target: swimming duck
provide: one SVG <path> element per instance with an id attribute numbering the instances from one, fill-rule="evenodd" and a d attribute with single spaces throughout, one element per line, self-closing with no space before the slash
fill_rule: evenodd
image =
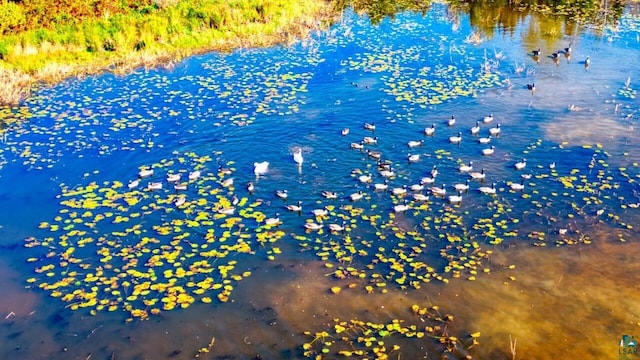
<path id="1" fill-rule="evenodd" d="M 298 149 L 293 155 L 293 159 L 295 163 L 299 166 L 302 166 L 303 162 L 302 149 L 298 148 Z"/>
<path id="2" fill-rule="evenodd" d="M 492 183 L 491 186 L 482 186 L 477 189 L 484 194 L 495 194 L 496 192 L 495 183 Z"/>
<path id="3" fill-rule="evenodd" d="M 268 172 L 269 162 L 265 161 L 261 162 L 254 162 L 254 174 L 257 176 L 265 175 Z"/>
<path id="4" fill-rule="evenodd" d="M 460 132 L 459 131 L 457 136 L 450 136 L 449 138 L 449 142 L 452 143 L 458 143 L 458 145 L 461 141 L 461 137 L 462 133 Z"/>
<path id="5" fill-rule="evenodd" d="M 489 129 L 490 135 L 495 136 L 499 135 L 501 132 L 501 124 L 497 124 L 496 127 L 492 128 Z"/>
<path id="6" fill-rule="evenodd" d="M 432 124 L 431 127 L 428 127 L 424 129 L 424 131 L 425 135 L 430 136 L 432 136 L 435 132 L 435 124 Z"/>
<path id="7" fill-rule="evenodd" d="M 473 162 L 471 161 L 470 160 L 468 164 L 461 164 L 459 167 L 459 171 L 464 173 L 465 172 L 470 172 L 473 168 Z"/>
<path id="8" fill-rule="evenodd" d="M 493 155 L 495 150 L 495 146 L 491 146 L 490 148 L 482 149 L 482 154 L 486 156 L 488 156 Z"/>
<path id="9" fill-rule="evenodd" d="M 476 125 L 471 128 L 470 131 L 472 135 L 478 134 L 480 130 L 480 125 L 479 121 L 476 121 Z"/>
<path id="10" fill-rule="evenodd" d="M 456 120 L 454 115 L 452 115 L 450 119 L 447 120 L 447 124 L 448 126 L 452 126 L 455 125 Z"/>
<path id="11" fill-rule="evenodd" d="M 515 164 L 514 166 L 516 170 L 521 170 L 525 168 L 526 166 L 526 159 L 523 158 L 522 160 L 516 163 Z"/>

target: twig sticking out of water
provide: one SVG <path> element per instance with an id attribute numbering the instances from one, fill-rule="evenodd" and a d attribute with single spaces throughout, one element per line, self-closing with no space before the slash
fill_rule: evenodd
<path id="1" fill-rule="evenodd" d="M 510 347 L 511 359 L 514 360 L 516 359 L 516 355 L 517 339 L 512 339 L 511 334 L 509 335 L 510 341 Z"/>

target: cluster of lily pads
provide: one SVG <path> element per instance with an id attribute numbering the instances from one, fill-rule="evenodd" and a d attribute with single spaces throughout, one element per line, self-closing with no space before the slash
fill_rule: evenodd
<path id="1" fill-rule="evenodd" d="M 440 353 L 458 356 L 467 356 L 470 349 L 479 343 L 480 332 L 475 332 L 459 337 L 451 334 L 450 326 L 454 319 L 452 314 L 443 314 L 437 305 L 424 307 L 414 304 L 410 310 L 410 317 L 406 319 L 391 319 L 387 322 L 381 323 L 356 319 L 345 320 L 335 319 L 330 323 L 327 330 L 316 332 L 304 332 L 311 340 L 303 344 L 304 356 L 308 358 L 318 358 L 351 357 L 373 359 L 386 359 L 397 356 L 401 356 L 402 344 L 411 339 L 430 339 L 434 346 L 439 346 Z"/>

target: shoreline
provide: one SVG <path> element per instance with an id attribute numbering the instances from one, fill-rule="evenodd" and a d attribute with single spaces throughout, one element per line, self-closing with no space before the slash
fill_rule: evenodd
<path id="1" fill-rule="evenodd" d="M 53 44 L 40 44 L 38 48 L 32 46 L 27 51 L 25 46 L 16 45 L 13 54 L 4 59 L 0 56 L 0 83 L 5 84 L 4 89 L 0 89 L 0 106 L 16 106 L 29 98 L 32 92 L 42 86 L 50 86 L 70 78 L 77 78 L 104 73 L 125 74 L 140 68 L 154 68 L 163 67 L 168 68 L 187 57 L 216 51 L 229 52 L 238 49 L 252 47 L 266 47 L 278 44 L 286 44 L 308 37 L 314 32 L 329 26 L 338 19 L 340 12 L 336 10 L 333 1 L 319 1 L 316 6 L 295 8 L 300 12 L 293 14 L 284 13 L 270 21 L 279 25 L 274 28 L 265 29 L 271 24 L 258 22 L 230 24 L 223 29 L 204 29 L 188 34 L 180 34 L 172 38 L 170 42 L 159 41 L 140 49 L 132 48 L 128 50 L 113 52 L 101 51 L 87 59 L 77 59 L 88 53 L 84 49 L 74 52 L 64 47 L 48 54 Z M 17 64 L 21 64 L 20 60 L 30 56 L 43 56 L 47 57 L 43 66 L 33 71 L 23 71 Z M 180 46 L 175 44 L 190 38 L 214 38 L 210 43 L 191 46 Z M 78 61 L 61 61 L 62 58 L 75 57 Z"/>

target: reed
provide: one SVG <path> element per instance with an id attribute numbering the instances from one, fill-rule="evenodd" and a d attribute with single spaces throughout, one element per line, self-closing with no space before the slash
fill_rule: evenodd
<path id="1" fill-rule="evenodd" d="M 285 43 L 297 38 L 308 36 L 310 32 L 327 25 L 337 17 L 339 13 L 329 1 L 279 0 L 238 0 L 224 1 L 151 0 L 138 2 L 139 8 L 126 10 L 110 9 L 113 13 L 101 8 L 107 3 L 97 2 L 98 16 L 90 17 L 82 6 L 75 9 L 80 14 L 81 21 L 77 23 L 64 19 L 48 27 L 36 27 L 13 33 L 9 32 L 0 37 L 0 66 L 9 86 L 0 91 L 0 103 L 13 104 L 24 98 L 35 84 L 56 82 L 67 77 L 98 73 L 102 71 L 126 72 L 141 66 L 152 67 L 163 65 L 169 66 L 188 55 L 216 50 L 226 51 L 240 47 L 267 46 L 277 43 Z M 52 24 L 46 19 L 47 13 L 38 7 L 37 11 L 31 9 L 31 16 L 38 16 L 44 24 Z M 58 9 L 55 13 L 60 17 L 64 9 Z M 3 4 L 0 0 L 0 19 Z"/>

